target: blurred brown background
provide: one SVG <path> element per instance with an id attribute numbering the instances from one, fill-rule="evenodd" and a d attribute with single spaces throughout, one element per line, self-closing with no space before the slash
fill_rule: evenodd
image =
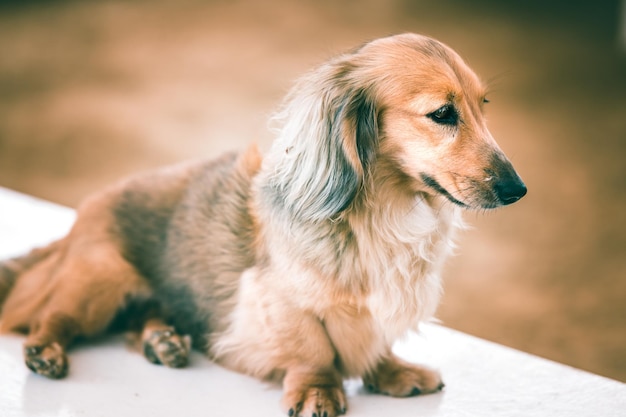
<path id="1" fill-rule="evenodd" d="M 434 36 L 455 48 L 492 87 L 488 111 L 492 132 L 526 181 L 530 193 L 519 203 L 495 212 L 466 215 L 474 228 L 461 234 L 459 253 L 450 263 L 446 273 L 446 294 L 438 315 L 446 326 L 626 382 L 626 55 L 625 10 L 618 1 L 458 1 L 360 0 L 335 2 L 315 0 L 243 1 L 158 0 L 146 1 L 0 1 L 0 185 L 74 207 L 85 194 L 127 174 L 191 157 L 210 156 L 257 141 L 265 148 L 272 139 L 265 122 L 295 77 L 332 55 L 373 38 L 410 30 Z"/>

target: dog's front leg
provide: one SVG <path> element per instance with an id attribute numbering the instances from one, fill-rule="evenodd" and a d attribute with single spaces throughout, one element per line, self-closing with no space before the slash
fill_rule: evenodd
<path id="1" fill-rule="evenodd" d="M 275 334 L 282 348 L 283 362 L 285 373 L 283 380 L 283 397 L 282 401 L 283 409 L 292 417 L 333 417 L 346 412 L 346 401 L 343 385 L 343 378 L 336 366 L 336 353 L 325 329 L 318 317 L 309 312 L 305 312 L 296 309 L 286 313 L 280 323 Z M 285 320 L 284 317 L 290 317 L 291 320 Z"/>
<path id="2" fill-rule="evenodd" d="M 440 374 L 436 371 L 423 366 L 409 363 L 399 358 L 390 352 L 377 365 L 374 369 L 363 376 L 363 380 L 365 387 L 371 391 L 388 395 L 395 397 L 405 397 L 422 394 L 433 393 L 441 390 L 444 386 Z"/>
<path id="3" fill-rule="evenodd" d="M 342 377 L 335 364 L 337 353 L 321 320 L 310 308 L 306 292 L 290 286 L 287 280 L 273 278 L 280 275 L 251 267 L 242 274 L 237 303 L 231 315 L 231 322 L 228 329 L 215 337 L 211 355 L 216 361 L 229 368 L 267 380 L 281 380 L 283 387 L 282 408 L 290 417 L 334 417 L 345 412 L 346 406 Z"/>

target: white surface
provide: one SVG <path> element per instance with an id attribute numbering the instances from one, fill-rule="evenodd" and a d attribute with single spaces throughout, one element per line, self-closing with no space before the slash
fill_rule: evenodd
<path id="1" fill-rule="evenodd" d="M 186 416 L 282 416 L 279 406 L 280 388 L 226 370 L 210 362 L 199 354 L 193 354 L 189 368 L 175 370 L 149 364 L 140 354 L 129 351 L 120 337 L 109 337 L 83 344 L 70 351 L 71 372 L 66 380 L 52 381 L 31 373 L 23 364 L 21 350 L 23 336 L 1 335 L 0 340 L 0 417 L 52 416 L 67 417 Z M 442 393 L 405 399 L 397 399 L 365 393 L 358 381 L 346 381 L 349 398 L 348 416 L 474 416 L 479 417 L 502 416 L 563 416 L 626 417 L 626 384 L 577 370 L 491 343 L 437 325 L 424 325 L 422 335 L 413 335 L 396 346 L 396 352 L 409 360 L 440 368 L 447 386 Z M 72 211 L 0 188 L 0 258 L 15 254 L 60 236 L 69 228 L 74 216 Z"/>
<path id="2" fill-rule="evenodd" d="M 69 229 L 75 217 L 74 211 L 70 209 L 0 187 L 0 259 L 18 255 L 34 247 L 44 245 L 53 240 L 63 236 Z"/>

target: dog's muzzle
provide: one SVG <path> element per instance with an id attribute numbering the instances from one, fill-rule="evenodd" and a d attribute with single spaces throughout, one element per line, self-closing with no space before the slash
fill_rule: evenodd
<path id="1" fill-rule="evenodd" d="M 420 178 L 427 187 L 444 197 L 454 204 L 467 209 L 491 209 L 514 203 L 522 198 L 527 192 L 526 186 L 506 157 L 497 153 L 492 159 L 491 164 L 484 171 L 485 177 L 478 179 L 467 178 L 469 186 L 464 186 L 464 193 L 457 191 L 456 196 L 442 185 L 433 177 L 425 173 L 420 173 Z"/>
<path id="2" fill-rule="evenodd" d="M 508 205 L 514 203 L 527 194 L 527 188 L 507 158 L 503 155 L 495 154 L 492 163 L 492 168 L 488 170 L 489 174 L 493 175 L 494 181 L 492 186 L 494 194 L 502 205 Z"/>

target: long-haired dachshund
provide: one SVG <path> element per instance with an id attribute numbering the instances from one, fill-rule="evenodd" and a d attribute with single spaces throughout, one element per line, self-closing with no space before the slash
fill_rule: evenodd
<path id="1" fill-rule="evenodd" d="M 488 131 L 484 120 L 485 86 L 452 49 L 432 39 L 412 33 L 378 39 L 327 62 L 297 81 L 276 118 L 280 125 L 278 137 L 263 159 L 254 146 L 244 153 L 229 153 L 215 160 L 186 164 L 131 178 L 88 198 L 79 208 L 77 220 L 66 237 L 27 255 L 4 262 L 0 269 L 1 330 L 28 332 L 24 350 L 26 365 L 36 373 L 52 378 L 63 378 L 69 370 L 66 349 L 75 338 L 97 335 L 117 324 L 138 332 L 147 359 L 173 368 L 186 365 L 189 346 L 183 335 L 190 335 L 193 346 L 224 366 L 265 380 L 283 382 L 283 408 L 291 416 L 335 416 L 347 410 L 342 378 L 359 376 L 372 391 L 401 397 L 438 391 L 444 386 L 437 371 L 399 360 L 390 350 L 394 341 L 434 314 L 441 292 L 440 273 L 463 209 L 490 209 L 513 203 L 525 195 L 526 187 Z"/>

